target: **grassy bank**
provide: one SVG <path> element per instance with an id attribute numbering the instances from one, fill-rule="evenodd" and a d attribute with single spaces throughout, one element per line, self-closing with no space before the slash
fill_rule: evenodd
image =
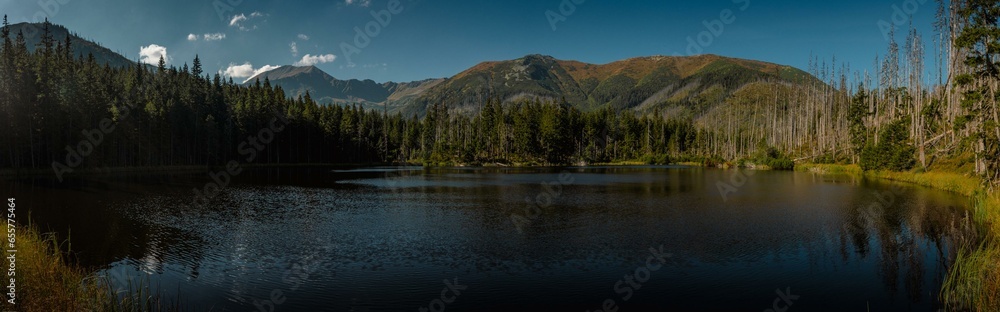
<path id="1" fill-rule="evenodd" d="M 0 307 L 4 311 L 44 312 L 57 311 L 168 311 L 173 310 L 162 303 L 159 295 L 151 292 L 148 283 L 141 279 L 133 284 L 113 286 L 109 278 L 91 273 L 66 261 L 63 252 L 68 249 L 68 244 L 61 244 L 55 239 L 55 235 L 41 233 L 35 228 L 18 226 L 16 230 L 16 300 L 14 304 L 8 302 L 9 296 L 4 294 L 4 300 Z M 5 247 L 2 255 L 6 258 L 9 254 Z M 9 284 L 9 277 L 5 279 L 4 285 Z"/>
<path id="2" fill-rule="evenodd" d="M 100 298 L 103 294 L 95 283 L 89 283 L 89 275 L 82 270 L 73 267 L 65 263 L 59 251 L 59 245 L 53 235 L 41 235 L 34 229 L 22 227 L 16 227 L 16 250 L 14 254 L 16 258 L 16 300 L 13 305 L 7 301 L 11 298 L 7 295 L 3 304 L 3 310 L 20 311 L 77 311 L 88 310 L 88 302 L 83 298 Z M 4 259 L 10 255 L 4 247 Z M 9 277 L 3 285 L 8 285 Z"/>
<path id="3" fill-rule="evenodd" d="M 960 194 L 968 197 L 971 201 L 970 208 L 975 221 L 985 230 L 983 241 L 977 246 L 969 246 L 960 249 L 940 293 L 940 297 L 946 304 L 949 310 L 1000 311 L 1000 193 L 984 191 L 980 178 L 952 172 L 942 172 L 938 171 L 920 172 L 862 171 L 858 165 L 828 165 L 802 164 L 796 166 L 796 170 L 828 174 L 850 174 L 916 184 Z"/>

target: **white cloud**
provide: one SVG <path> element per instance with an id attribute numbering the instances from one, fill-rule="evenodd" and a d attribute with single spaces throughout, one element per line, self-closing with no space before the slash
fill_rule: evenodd
<path id="1" fill-rule="evenodd" d="M 248 31 L 252 30 L 257 29 L 257 25 L 246 25 L 251 20 L 255 18 L 261 17 L 265 17 L 266 15 L 262 13 L 254 11 L 249 16 L 242 14 L 234 15 L 231 19 L 229 25 L 231 27 L 238 27 L 242 31 Z"/>
<path id="2" fill-rule="evenodd" d="M 241 65 L 237 65 L 233 63 L 230 63 L 229 67 L 225 69 L 226 70 L 221 73 L 225 76 L 236 78 L 247 78 L 253 75 L 254 71 L 253 65 L 248 62 Z"/>
<path id="3" fill-rule="evenodd" d="M 243 82 L 249 81 L 251 78 L 263 73 L 280 67 L 281 66 L 266 65 L 255 69 L 251 62 L 247 62 L 241 65 L 238 65 L 234 63 L 230 63 L 229 67 L 219 73 L 225 76 L 235 78 L 244 78 Z"/>
<path id="4" fill-rule="evenodd" d="M 297 37 L 301 40 L 306 41 L 310 40 L 310 37 L 304 34 L 298 34 Z"/>
<path id="5" fill-rule="evenodd" d="M 141 45 L 139 54 L 140 56 L 140 61 L 147 64 L 157 65 L 161 57 L 169 64 L 170 59 L 167 53 L 167 48 L 156 44 L 150 44 L 149 46 L 143 47 Z"/>
<path id="6" fill-rule="evenodd" d="M 235 26 L 239 25 L 240 22 L 248 20 L 247 19 L 247 18 L 244 14 L 240 14 L 238 15 L 234 15 L 231 20 L 229 24 L 229 26 Z"/>
<path id="7" fill-rule="evenodd" d="M 297 56 L 298 54 L 298 52 L 297 43 L 293 41 L 290 45 L 290 50 L 293 56 Z"/>
<path id="8" fill-rule="evenodd" d="M 190 41 L 196 41 L 198 40 L 198 36 L 194 34 L 190 34 L 187 36 L 187 40 Z"/>
<path id="9" fill-rule="evenodd" d="M 371 1 L 372 0 L 345 0 L 345 2 L 347 5 L 351 5 L 355 4 L 359 5 L 363 7 L 367 7 L 370 5 Z"/>
<path id="10" fill-rule="evenodd" d="M 207 33 L 203 35 L 204 40 L 207 41 L 214 41 L 221 40 L 226 38 L 226 34 L 222 33 Z M 189 39 L 190 41 L 190 37 L 189 35 Z"/>
<path id="11" fill-rule="evenodd" d="M 314 56 L 307 54 L 302 57 L 302 59 L 292 65 L 297 66 L 311 66 L 317 64 L 333 62 L 336 58 L 336 56 L 332 54 L 318 55 Z"/>

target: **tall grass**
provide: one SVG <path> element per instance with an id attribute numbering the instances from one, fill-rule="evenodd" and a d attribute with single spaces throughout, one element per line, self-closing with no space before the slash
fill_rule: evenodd
<path id="1" fill-rule="evenodd" d="M 182 311 L 177 304 L 179 297 L 172 302 L 167 302 L 159 291 L 153 289 L 149 279 L 145 277 L 126 277 L 125 285 L 116 285 L 116 281 L 106 275 L 92 277 L 100 292 L 99 296 L 92 296 L 85 298 L 94 311 L 113 312 L 135 312 L 158 311 Z M 184 311 L 192 311 L 190 308 Z"/>
<path id="2" fill-rule="evenodd" d="M 978 246 L 968 246 L 961 248 L 949 272 L 948 277 L 942 286 L 940 297 L 949 310 L 976 311 L 1000 311 L 1000 243 L 1000 228 L 997 221 L 1000 214 L 1000 199 L 981 190 L 976 192 L 971 196 L 974 219 L 983 226 L 986 232 L 982 241 Z"/>
<path id="3" fill-rule="evenodd" d="M 42 234 L 35 226 L 18 226 L 16 230 L 16 300 L 13 305 L 5 300 L 10 298 L 5 295 L 0 308 L 5 311 L 43 312 L 60 311 L 103 311 L 114 312 L 153 311 L 177 311 L 177 307 L 164 304 L 159 293 L 152 291 L 148 278 L 138 278 L 128 277 L 124 285 L 115 286 L 115 281 L 106 275 L 97 275 L 67 262 L 64 252 L 69 253 L 68 239 L 61 244 L 53 233 Z M 7 249 L 3 248 L 4 259 L 9 255 Z M 4 284 L 9 283 L 8 277 Z"/>
<path id="4" fill-rule="evenodd" d="M 83 270 L 66 264 L 60 251 L 62 247 L 53 234 L 41 234 L 33 227 L 18 227 L 16 229 L 16 247 L 15 258 L 16 300 L 14 304 L 4 301 L 2 306 L 3 310 L 20 311 L 87 311 L 92 310 L 83 298 L 87 298 L 105 295 L 97 286 L 83 282 L 88 278 L 88 274 Z M 3 252 L 5 260 L 9 254 L 5 247 Z"/>

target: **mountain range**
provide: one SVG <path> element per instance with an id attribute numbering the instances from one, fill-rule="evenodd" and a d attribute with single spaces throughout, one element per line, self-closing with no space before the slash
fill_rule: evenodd
<path id="1" fill-rule="evenodd" d="M 356 79 L 340 80 L 333 77 L 314 66 L 282 66 L 275 69 L 261 73 L 245 82 L 245 84 L 252 84 L 258 81 L 268 81 L 273 85 L 281 86 L 287 94 L 294 97 L 304 96 L 308 90 L 311 98 L 321 103 L 330 104 L 342 104 L 357 103 L 365 106 L 382 105 L 386 103 L 408 103 L 416 101 L 427 90 L 442 83 L 445 79 L 431 79 L 420 81 L 401 83 L 392 82 L 378 83 L 371 80 L 360 80 Z"/>
<path id="2" fill-rule="evenodd" d="M 339 80 L 313 66 L 303 67 L 283 66 L 248 79 L 247 84 L 267 80 L 273 85 L 279 85 L 291 96 L 303 95 L 308 91 L 312 98 L 323 103 L 357 103 L 367 108 L 381 109 L 408 114 L 422 114 L 428 105 L 435 103 L 446 103 L 450 109 L 462 112 L 475 112 L 486 99 L 493 98 L 508 102 L 529 99 L 564 101 L 582 110 L 592 110 L 604 107 L 640 111 L 692 105 L 709 97 L 721 101 L 745 85 L 754 82 L 783 83 L 821 83 L 818 79 L 794 67 L 764 62 L 711 55 L 684 57 L 657 56 L 632 58 L 606 64 L 592 64 L 576 61 L 561 60 L 542 55 L 529 55 L 513 60 L 483 62 L 451 77 L 404 83 L 387 82 L 379 83 L 369 80 Z"/>
<path id="3" fill-rule="evenodd" d="M 593 64 L 541 55 L 529 55 L 512 60 L 482 62 L 451 77 L 408 82 L 377 82 L 370 80 L 338 79 L 314 66 L 282 66 L 247 79 L 245 84 L 267 81 L 282 88 L 289 97 L 303 96 L 308 92 L 311 98 L 322 104 L 358 104 L 367 109 L 384 109 L 409 115 L 422 115 L 430 104 L 447 104 L 449 109 L 461 113 L 475 113 L 487 99 L 498 99 L 506 103 L 528 99 L 564 101 L 568 104 L 585 111 L 606 108 L 644 112 L 659 110 L 695 116 L 721 103 L 745 86 L 752 83 L 791 83 L 822 84 L 814 76 L 791 66 L 713 55 L 636 57 L 605 64 Z M 96 43 L 82 38 L 59 25 L 50 24 L 50 31 L 54 39 L 61 42 L 69 34 L 75 54 L 81 56 L 92 54 L 98 62 L 114 66 L 128 66 L 136 63 Z M 31 50 L 41 41 L 43 23 L 20 23 L 11 25 L 12 37 L 22 31 Z"/>

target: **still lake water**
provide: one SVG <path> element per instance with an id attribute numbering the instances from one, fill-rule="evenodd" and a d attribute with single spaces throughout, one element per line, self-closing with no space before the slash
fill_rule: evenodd
<path id="1" fill-rule="evenodd" d="M 0 182 L 44 229 L 70 235 L 77 262 L 120 280 L 138 277 L 146 279 L 168 298 L 180 298 L 183 307 L 194 310 L 231 311 L 272 311 L 417 311 L 420 307 L 448 311 L 595 311 L 611 300 L 621 311 L 758 311 L 791 305 L 790 311 L 885 311 L 892 310 L 933 311 L 939 308 L 937 294 L 959 240 L 967 236 L 967 199 L 941 191 L 845 176 L 823 176 L 800 172 L 756 172 L 741 185 L 731 183 L 734 171 L 670 166 L 524 169 L 463 169 L 373 168 L 331 170 L 327 168 L 247 169 L 205 208 L 190 207 L 193 189 L 211 181 L 205 173 L 108 176 L 71 179 L 60 184 L 45 178 Z M 730 183 L 734 192 L 721 195 L 718 182 Z M 651 249 L 662 249 L 664 264 L 652 256 Z M 277 291 L 282 295 L 275 303 L 267 301 Z"/>

